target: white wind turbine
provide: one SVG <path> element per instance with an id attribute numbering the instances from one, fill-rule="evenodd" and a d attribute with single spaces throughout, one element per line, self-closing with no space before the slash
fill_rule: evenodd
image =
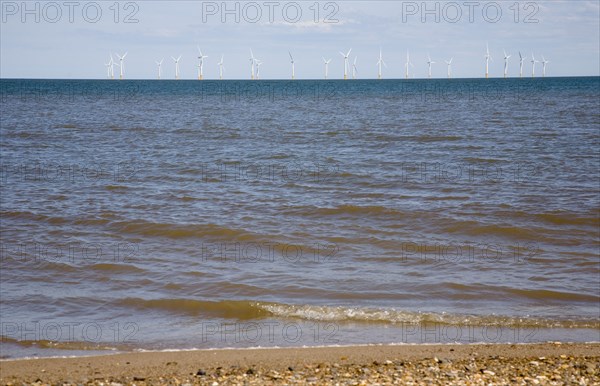
<path id="1" fill-rule="evenodd" d="M 414 65 L 410 61 L 409 55 L 409 51 L 407 49 L 407 60 L 405 64 L 405 76 L 407 80 L 409 77 L 409 65 L 413 67 L 414 69 Z"/>
<path id="2" fill-rule="evenodd" d="M 261 60 L 256 59 L 256 78 L 257 80 L 260 79 L 260 65 L 261 65 L 265 62 L 259 61 Z"/>
<path id="3" fill-rule="evenodd" d="M 323 59 L 325 66 L 325 79 L 329 78 L 328 77 L 328 66 L 332 59 L 326 60 L 323 56 L 322 60 Z"/>
<path id="4" fill-rule="evenodd" d="M 452 57 L 449 61 L 445 61 L 445 62 L 447 65 L 447 77 L 450 78 L 451 76 L 451 64 L 453 60 L 453 58 Z"/>
<path id="5" fill-rule="evenodd" d="M 379 59 L 377 63 L 376 63 L 378 66 L 378 79 L 382 79 L 382 63 L 387 69 L 387 66 L 383 59 L 382 55 L 382 51 L 380 47 Z"/>
<path id="6" fill-rule="evenodd" d="M 164 57 L 160 62 L 156 61 L 156 63 L 158 67 L 158 79 L 161 79 L 161 67 L 164 60 Z"/>
<path id="7" fill-rule="evenodd" d="M 224 55 L 223 54 L 219 63 L 218 62 L 219 68 L 219 79 L 222 80 L 223 76 L 224 65 L 223 64 Z"/>
<path id="8" fill-rule="evenodd" d="M 181 58 L 181 54 L 177 59 L 172 56 L 173 61 L 174 59 L 175 65 L 175 79 L 178 80 L 179 78 L 179 62 Z"/>
<path id="9" fill-rule="evenodd" d="M 291 52 L 288 51 L 289 56 L 291 61 L 292 69 L 292 80 L 295 79 L 295 65 L 293 57 L 291 53 Z"/>
<path id="10" fill-rule="evenodd" d="M 520 70 L 519 77 L 522 78 L 523 70 L 523 68 L 524 58 L 520 52 L 519 51 L 520 63 Z"/>
<path id="11" fill-rule="evenodd" d="M 504 78 L 508 77 L 507 76 L 508 70 L 508 59 L 512 56 L 507 54 L 505 50 L 503 50 L 504 54 L 504 63 L 505 61 L 504 68 Z"/>
<path id="12" fill-rule="evenodd" d="M 205 58 L 208 58 L 208 56 L 202 54 L 202 52 L 198 46 L 199 55 L 201 55 L 197 58 L 199 59 L 198 71 L 198 80 L 202 80 L 203 78 L 203 63 Z"/>
<path id="13" fill-rule="evenodd" d="M 344 80 L 348 79 L 347 78 L 348 64 L 348 59 L 352 48 L 347 52 L 349 53 L 344 54 L 343 52 L 339 52 L 344 58 Z"/>
<path id="14" fill-rule="evenodd" d="M 539 63 L 539 61 L 535 59 L 533 52 L 532 54 L 532 61 L 531 59 L 532 67 L 532 79 L 535 75 L 535 64 L 538 63 Z"/>
<path id="15" fill-rule="evenodd" d="M 488 78 L 489 74 L 489 61 L 493 59 L 492 58 L 489 51 L 489 46 L 487 42 L 486 44 L 486 53 L 485 57 L 486 63 L 485 75 L 486 79 Z"/>
<path id="16" fill-rule="evenodd" d="M 546 71 L 546 64 L 550 62 L 550 61 L 545 60 L 544 56 L 542 55 L 543 74 L 543 77 L 545 77 Z"/>
<path id="17" fill-rule="evenodd" d="M 255 59 L 251 48 L 250 50 L 251 56 L 249 60 L 250 60 L 251 66 L 251 79 L 253 80 L 255 77 L 255 63 L 256 59 Z"/>
<path id="18" fill-rule="evenodd" d="M 428 62 L 427 60 L 428 66 L 428 77 L 431 78 L 431 74 L 432 64 L 435 64 L 435 62 L 431 60 L 429 53 L 428 54 Z"/>
<path id="19" fill-rule="evenodd" d="M 124 75 L 124 62 L 123 62 L 128 52 L 127 52 L 122 56 L 116 54 L 119 59 L 119 64 L 118 64 L 120 68 L 120 79 L 123 79 Z"/>
<path id="20" fill-rule="evenodd" d="M 357 57 L 355 57 L 352 68 L 352 79 L 356 79 L 357 72 L 357 65 L 356 67 L 357 61 Z"/>
<path id="21" fill-rule="evenodd" d="M 104 64 L 107 68 L 107 78 L 110 79 L 114 79 L 114 75 L 113 68 L 114 62 L 112 57 L 113 56 L 109 54 L 110 59 L 108 63 Z"/>

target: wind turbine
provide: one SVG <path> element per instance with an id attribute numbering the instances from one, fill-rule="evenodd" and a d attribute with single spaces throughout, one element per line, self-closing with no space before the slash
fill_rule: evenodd
<path id="1" fill-rule="evenodd" d="M 352 68 L 352 79 L 356 79 L 357 69 L 356 62 L 357 64 L 357 57 L 355 57 Z"/>
<path id="2" fill-rule="evenodd" d="M 507 55 L 505 50 L 503 50 L 504 54 L 504 62 L 505 60 L 504 69 L 504 78 L 508 77 L 507 76 L 508 68 L 508 60 L 511 56 L 512 55 Z"/>
<path id="3" fill-rule="evenodd" d="M 485 75 L 486 79 L 488 78 L 489 74 L 489 61 L 493 59 L 492 58 L 489 51 L 489 46 L 487 42 L 486 44 L 486 53 L 485 57 L 486 63 Z"/>
<path id="4" fill-rule="evenodd" d="M 164 58 L 159 61 L 161 62 L 156 61 L 157 67 L 158 65 L 158 79 L 161 79 L 161 68 Z"/>
<path id="5" fill-rule="evenodd" d="M 543 55 L 542 56 L 543 72 L 543 77 L 545 77 L 546 69 L 546 64 L 550 62 L 546 60 L 545 59 Z"/>
<path id="6" fill-rule="evenodd" d="M 378 66 L 378 79 L 382 79 L 382 63 L 387 69 L 387 66 L 383 59 L 382 55 L 382 51 L 380 47 L 379 59 L 377 63 L 376 63 Z"/>
<path id="7" fill-rule="evenodd" d="M 114 63 L 112 56 L 113 55 L 110 55 L 109 54 L 110 58 L 109 62 L 104 65 L 107 67 L 107 78 L 110 79 L 114 79 L 113 67 Z"/>
<path id="8" fill-rule="evenodd" d="M 534 58 L 534 54 L 532 52 L 532 61 L 531 59 L 532 67 L 532 78 L 534 77 L 535 73 L 535 64 L 540 62 Z"/>
<path id="9" fill-rule="evenodd" d="M 257 59 L 256 62 L 256 78 L 257 80 L 260 79 L 260 74 L 259 76 L 260 70 L 260 65 L 264 63 L 263 62 Z"/>
<path id="10" fill-rule="evenodd" d="M 431 78 L 431 72 L 432 64 L 435 64 L 435 62 L 431 60 L 430 55 L 429 57 L 429 52 L 428 54 L 428 62 L 427 60 L 428 66 L 428 77 Z"/>
<path id="11" fill-rule="evenodd" d="M 291 53 L 291 52 L 288 51 L 289 56 L 291 61 L 292 69 L 292 81 L 295 77 L 295 65 L 293 57 Z"/>
<path id="12" fill-rule="evenodd" d="M 524 58 L 520 52 L 519 51 L 520 63 L 520 72 L 519 77 L 522 78 L 523 70 L 523 68 Z"/>
<path id="13" fill-rule="evenodd" d="M 123 79 L 124 75 L 124 62 L 123 64 L 124 59 L 126 56 L 128 52 L 127 52 L 122 56 L 116 54 L 119 59 L 119 64 L 118 64 L 120 68 L 120 79 Z"/>
<path id="14" fill-rule="evenodd" d="M 414 69 L 414 65 L 410 62 L 409 56 L 409 52 L 407 49 L 407 60 L 405 64 L 406 69 L 405 74 L 406 79 L 410 78 L 409 77 L 409 65 L 413 67 Z"/>
<path id="15" fill-rule="evenodd" d="M 202 52 L 199 47 L 197 47 L 200 55 L 198 58 L 199 60 L 198 70 L 199 70 L 198 76 L 198 80 L 202 80 L 203 78 L 203 62 L 205 58 L 208 58 L 208 56 L 202 54 Z"/>
<path id="16" fill-rule="evenodd" d="M 325 79 L 329 78 L 328 77 L 328 66 L 332 59 L 326 60 L 323 56 L 323 60 L 325 65 Z"/>
<path id="17" fill-rule="evenodd" d="M 222 80 L 223 74 L 223 68 L 224 70 L 223 62 L 224 56 L 223 54 L 219 63 L 218 62 L 219 68 L 219 79 Z"/>
<path id="18" fill-rule="evenodd" d="M 352 49 L 352 48 L 347 52 L 349 53 L 344 54 L 343 52 L 339 52 L 344 58 L 344 80 L 348 79 L 347 78 L 348 62 L 348 60 L 349 56 Z"/>
<path id="19" fill-rule="evenodd" d="M 173 57 L 171 58 L 174 60 L 175 64 L 175 79 L 178 80 L 179 78 L 179 62 L 181 58 L 181 54 L 177 59 Z"/>
<path id="20" fill-rule="evenodd" d="M 453 59 L 452 57 L 449 61 L 445 61 L 445 62 L 447 65 L 447 77 L 450 78 L 451 76 L 451 64 Z"/>
<path id="21" fill-rule="evenodd" d="M 111 54 L 110 56 L 110 67 L 111 79 L 113 79 L 115 78 L 114 71 L 114 66 L 117 65 L 118 65 L 114 60 Z"/>
<path id="22" fill-rule="evenodd" d="M 251 56 L 249 60 L 250 60 L 251 66 L 251 79 L 253 80 L 255 77 L 255 61 L 257 59 L 255 59 L 251 48 L 250 50 Z"/>

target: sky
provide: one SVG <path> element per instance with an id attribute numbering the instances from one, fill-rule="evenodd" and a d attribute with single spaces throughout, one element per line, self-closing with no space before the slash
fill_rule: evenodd
<path id="1" fill-rule="evenodd" d="M 356 59 L 357 78 L 376 78 L 380 48 L 387 67 L 383 67 L 383 78 L 405 78 L 406 51 L 410 51 L 409 77 L 424 78 L 428 76 L 428 55 L 432 61 L 432 78 L 447 77 L 447 61 L 452 58 L 452 77 L 484 77 L 487 43 L 492 58 L 489 64 L 490 77 L 502 77 L 504 69 L 504 49 L 508 56 L 508 76 L 519 76 L 519 51 L 525 58 L 523 75 L 532 76 L 531 54 L 541 61 L 543 56 L 547 61 L 547 76 L 600 76 L 600 1 L 468 1 L 126 1 L 1 1 L 0 6 L 0 78 L 106 79 L 109 55 L 127 53 L 123 67 L 125 79 L 156 79 L 158 68 L 155 62 L 163 59 L 162 79 L 175 78 L 175 64 L 171 57 L 181 56 L 180 67 L 181 79 L 197 79 L 199 47 L 206 56 L 203 67 L 204 79 L 216 79 L 219 75 L 218 63 L 223 55 L 224 79 L 250 79 L 250 49 L 261 62 L 260 73 L 262 79 L 291 79 L 290 51 L 294 57 L 296 79 L 322 79 L 325 68 L 323 57 L 330 60 L 329 79 L 341 79 L 344 72 L 344 60 L 338 51 L 352 50 L 349 61 L 350 68 Z M 535 75 L 542 75 L 542 64 L 538 62 Z M 118 78 L 119 67 L 114 68 Z"/>

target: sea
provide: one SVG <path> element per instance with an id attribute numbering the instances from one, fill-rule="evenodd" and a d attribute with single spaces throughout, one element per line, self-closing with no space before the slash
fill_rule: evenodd
<path id="1" fill-rule="evenodd" d="M 562 78 L 358 80 L 52 80 L 0 79 L 0 358 L 106 354 L 127 351 L 396 344 L 600 342 L 600 77 L 566 77 Z"/>

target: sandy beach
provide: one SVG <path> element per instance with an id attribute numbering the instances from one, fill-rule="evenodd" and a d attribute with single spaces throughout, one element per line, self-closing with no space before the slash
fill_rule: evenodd
<path id="1" fill-rule="evenodd" d="M 128 353 L 90 357 L 7 360 L 0 362 L 0 381 L 3 385 L 30 384 L 96 384 L 100 385 L 135 384 L 173 384 L 230 385 L 239 384 L 275 385 L 284 384 L 354 385 L 361 384 L 496 384 L 567 384 L 600 385 L 600 343 L 547 343 L 542 344 L 454 345 L 400 345 L 303 348 L 205 350 L 188 351 Z"/>

